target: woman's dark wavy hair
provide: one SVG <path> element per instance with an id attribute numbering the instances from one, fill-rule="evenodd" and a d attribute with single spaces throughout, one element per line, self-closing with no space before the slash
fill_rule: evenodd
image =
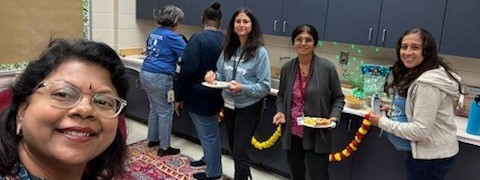
<path id="1" fill-rule="evenodd" d="M 291 37 L 291 41 L 293 45 L 296 37 L 303 32 L 305 32 L 312 36 L 314 40 L 314 45 L 315 47 L 318 43 L 319 36 L 317 31 L 314 26 L 313 26 L 309 24 L 304 24 L 297 26 L 292 33 Z"/>
<path id="2" fill-rule="evenodd" d="M 222 19 L 222 12 L 220 9 L 221 6 L 219 2 L 215 2 L 212 4 L 204 10 L 202 18 L 204 24 L 206 24 L 217 27 L 218 28 L 220 27 L 220 23 Z"/>
<path id="3" fill-rule="evenodd" d="M 460 92 L 462 93 L 461 82 L 453 76 L 451 72 L 451 68 L 438 56 L 436 43 L 434 37 L 426 30 L 422 28 L 416 28 L 407 31 L 400 37 L 396 45 L 396 52 L 397 60 L 392 68 L 393 80 L 394 81 L 387 86 L 388 89 L 392 88 L 398 91 L 402 96 L 406 96 L 407 91 L 411 83 L 426 71 L 437 68 L 442 65 L 446 70 L 451 79 L 455 80 L 459 85 Z M 402 43 L 404 37 L 411 34 L 418 34 L 423 41 L 422 48 L 422 53 L 424 60 L 417 66 L 409 70 L 403 63 L 400 56 L 400 52 Z"/>
<path id="4" fill-rule="evenodd" d="M 234 55 L 236 51 L 240 46 L 240 42 L 239 37 L 234 31 L 235 18 L 241 13 L 244 13 L 250 18 L 252 26 L 251 31 L 248 36 L 247 40 L 244 46 L 245 53 L 244 54 L 244 60 L 247 61 L 255 56 L 256 52 L 259 47 L 264 45 L 263 38 L 260 26 L 258 20 L 250 10 L 246 8 L 240 8 L 233 14 L 230 20 L 227 31 L 226 35 L 224 51 L 224 56 L 226 60 L 230 59 Z"/>
<path id="5" fill-rule="evenodd" d="M 128 82 L 125 73 L 124 66 L 116 52 L 106 44 L 89 41 L 79 40 L 71 42 L 63 39 L 54 39 L 49 44 L 47 49 L 43 52 L 39 58 L 29 63 L 26 69 L 16 82 L 10 87 L 13 92 L 12 101 L 9 107 L 0 115 L 0 153 L 2 157 L 0 160 L 0 174 L 5 175 L 9 174 L 15 164 L 19 162 L 18 151 L 18 146 L 22 136 L 16 135 L 16 118 L 19 106 L 28 100 L 38 84 L 53 71 L 59 67 L 62 63 L 73 61 L 88 62 L 96 64 L 106 69 L 110 72 L 111 80 L 118 93 L 121 98 L 125 99 L 128 86 Z M 84 177 L 95 177 L 95 179 L 110 179 L 115 175 L 123 172 L 123 168 L 126 157 L 126 143 L 121 134 L 120 128 L 117 128 L 116 136 L 112 144 L 103 152 L 98 156 L 88 162 L 87 169 L 84 174 Z"/>

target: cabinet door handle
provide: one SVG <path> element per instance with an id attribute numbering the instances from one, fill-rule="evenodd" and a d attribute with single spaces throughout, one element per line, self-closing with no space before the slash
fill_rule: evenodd
<path id="1" fill-rule="evenodd" d="M 273 27 L 273 31 L 276 32 L 277 32 L 277 26 L 278 20 L 274 20 Z"/>
<path id="2" fill-rule="evenodd" d="M 283 24 L 282 29 L 283 33 L 286 33 L 286 29 L 287 23 L 286 21 L 283 21 Z"/>
<path id="3" fill-rule="evenodd" d="M 152 12 L 152 16 L 155 20 L 156 16 L 156 9 L 153 9 Z"/>
<path id="4" fill-rule="evenodd" d="M 135 86 L 136 88 L 140 87 L 139 84 L 139 79 L 136 79 L 135 82 Z"/>
<path id="5" fill-rule="evenodd" d="M 348 132 L 352 131 L 351 130 L 351 125 L 352 119 L 349 119 L 348 128 Z"/>
<path id="6" fill-rule="evenodd" d="M 368 44 L 371 44 L 372 36 L 373 28 L 369 28 L 368 40 Z"/>
<path id="7" fill-rule="evenodd" d="M 383 46 L 385 42 L 386 30 L 386 29 L 383 29 L 382 34 L 382 44 Z"/>

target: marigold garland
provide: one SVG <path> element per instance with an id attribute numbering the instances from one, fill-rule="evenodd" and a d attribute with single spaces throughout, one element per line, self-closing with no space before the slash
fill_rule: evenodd
<path id="1" fill-rule="evenodd" d="M 258 142 L 258 140 L 254 137 L 256 136 L 252 136 L 251 140 L 251 144 L 257 149 L 260 150 L 267 149 L 273 146 L 277 141 L 281 135 L 281 125 L 278 125 L 277 129 L 276 130 L 271 137 L 267 140 L 262 142 Z"/>
<path id="2" fill-rule="evenodd" d="M 371 121 L 369 120 L 370 116 L 371 115 L 367 114 L 362 122 L 362 123 L 355 135 L 354 139 L 346 146 L 346 148 L 340 151 L 335 153 L 331 153 L 329 156 L 329 161 L 332 162 L 339 162 L 345 159 L 351 155 L 352 153 L 358 149 L 362 141 L 362 140 L 368 132 L 370 128 L 371 124 Z"/>
<path id="3" fill-rule="evenodd" d="M 266 141 L 260 142 L 254 137 L 256 136 L 252 136 L 251 140 L 251 144 L 257 149 L 260 150 L 267 149 L 273 146 L 281 136 L 281 125 L 279 125 L 276 130 L 272 135 L 272 136 L 267 139 Z M 218 118 L 219 122 L 223 121 L 224 117 L 223 110 L 222 108 L 218 115 Z"/>
<path id="4" fill-rule="evenodd" d="M 224 111 L 222 108 L 218 114 L 218 122 L 222 122 L 224 118 L 224 112 L 222 111 Z"/>
<path id="5" fill-rule="evenodd" d="M 353 152 L 357 151 L 363 139 L 368 132 L 370 128 L 371 124 L 370 118 L 370 114 L 366 114 L 363 120 L 361 125 L 355 134 L 355 135 L 351 142 L 344 149 L 340 151 L 335 153 L 331 153 L 329 156 L 329 161 L 332 162 L 339 162 L 347 158 L 353 154 Z M 257 149 L 260 150 L 267 149 L 273 146 L 277 141 L 281 135 L 281 125 L 279 125 L 276 130 L 271 137 L 266 140 L 267 141 L 260 142 L 253 136 L 251 140 L 251 144 Z M 219 114 L 219 121 L 222 121 L 224 116 L 223 115 L 223 108 Z"/>

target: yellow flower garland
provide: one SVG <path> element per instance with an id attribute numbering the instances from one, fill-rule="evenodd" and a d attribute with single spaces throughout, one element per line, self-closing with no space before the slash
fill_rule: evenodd
<path id="1" fill-rule="evenodd" d="M 279 125 L 276 130 L 271 137 L 266 140 L 267 141 L 260 142 L 253 136 L 251 139 L 251 143 L 255 148 L 260 150 L 267 149 L 273 146 L 281 136 L 281 125 Z M 223 121 L 224 116 L 223 111 L 223 109 L 221 109 L 218 116 L 219 122 Z"/>
<path id="2" fill-rule="evenodd" d="M 273 134 L 268 140 L 261 142 L 258 141 L 255 137 L 256 136 L 252 136 L 251 140 L 251 144 L 257 149 L 260 150 L 267 149 L 273 146 L 277 141 L 281 135 L 281 125 L 278 125 L 277 129 L 276 130 Z"/>
<path id="3" fill-rule="evenodd" d="M 362 124 L 357 131 L 353 139 L 346 147 L 346 148 L 340 151 L 335 153 L 331 153 L 329 156 L 329 161 L 332 162 L 339 162 L 349 157 L 355 151 L 359 148 L 361 142 L 369 130 L 371 125 L 371 121 L 369 119 L 369 114 L 367 114 L 362 122 Z M 257 149 L 260 150 L 267 149 L 273 146 L 279 138 L 281 135 L 281 126 L 279 125 L 276 130 L 271 137 L 267 140 L 263 142 L 260 142 L 253 136 L 251 140 L 251 144 Z"/>
<path id="4" fill-rule="evenodd" d="M 370 114 L 366 114 L 361 126 L 360 126 L 355 135 L 353 140 L 346 146 L 346 148 L 341 151 L 335 153 L 331 153 L 329 156 L 329 161 L 332 162 L 339 162 L 349 157 L 355 151 L 359 148 L 360 145 L 362 140 L 369 130 L 371 125 L 371 121 L 369 120 L 370 116 Z M 279 125 L 276 130 L 273 134 L 268 140 L 261 142 L 259 142 L 254 135 L 251 139 L 251 143 L 256 149 L 261 150 L 267 149 L 273 146 L 277 141 L 281 135 L 281 125 Z M 224 116 L 223 115 L 223 108 L 219 114 L 219 121 L 222 121 Z"/>

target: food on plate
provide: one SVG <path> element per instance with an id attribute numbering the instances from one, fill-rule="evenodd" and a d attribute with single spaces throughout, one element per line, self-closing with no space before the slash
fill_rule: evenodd
<path id="1" fill-rule="evenodd" d="M 210 83 L 209 84 L 217 86 L 228 86 L 228 82 L 222 81 L 212 81 L 214 82 Z"/>
<path id="2" fill-rule="evenodd" d="M 229 82 L 221 81 L 214 81 L 210 83 L 211 82 L 205 82 L 207 81 L 203 82 L 202 81 L 202 85 L 212 88 L 217 88 L 221 89 L 226 88 L 229 86 Z"/>
<path id="3" fill-rule="evenodd" d="M 323 118 L 308 117 L 304 117 L 304 124 L 306 124 L 312 126 L 322 126 L 329 125 L 331 123 L 329 119 Z"/>
<path id="4" fill-rule="evenodd" d="M 364 104 L 364 101 L 361 100 L 350 94 L 345 96 L 345 102 L 348 107 L 356 109 L 360 109 L 363 108 Z"/>

